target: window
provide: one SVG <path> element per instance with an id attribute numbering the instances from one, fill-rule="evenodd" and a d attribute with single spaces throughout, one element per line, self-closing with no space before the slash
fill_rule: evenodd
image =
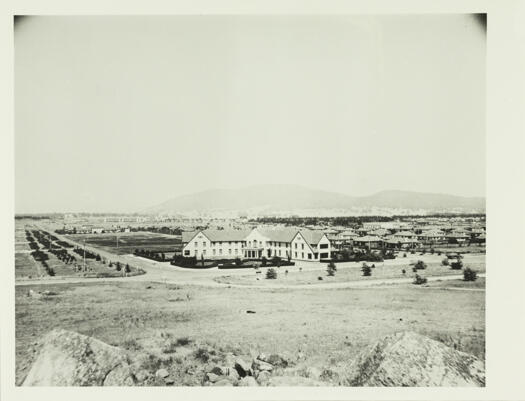
<path id="1" fill-rule="evenodd" d="M 301 258 L 304 259 L 304 252 L 301 253 Z"/>
<path id="2" fill-rule="evenodd" d="M 198 243 L 197 240 L 194 244 L 195 247 L 198 247 Z"/>
<path id="3" fill-rule="evenodd" d="M 303 251 L 304 249 L 304 244 L 301 244 Z"/>
<path id="4" fill-rule="evenodd" d="M 320 244 L 319 248 L 323 249 L 327 249 L 328 248 L 328 244 Z"/>
<path id="5" fill-rule="evenodd" d="M 297 243 L 295 243 L 295 249 L 297 249 Z"/>
<path id="6" fill-rule="evenodd" d="M 238 255 L 238 249 L 235 249 L 235 255 Z"/>
<path id="7" fill-rule="evenodd" d="M 216 253 L 216 251 L 214 248 L 213 250 L 213 254 L 215 257 Z"/>
<path id="8" fill-rule="evenodd" d="M 197 250 L 195 250 L 194 253 L 195 256 L 197 256 Z"/>
<path id="9" fill-rule="evenodd" d="M 312 259 L 312 257 L 311 253 L 308 253 L 307 257 L 308 255 L 308 259 Z"/>
<path id="10" fill-rule="evenodd" d="M 190 254 L 190 250 L 185 250 L 184 253 L 185 256 L 189 256 Z"/>
<path id="11" fill-rule="evenodd" d="M 297 256 L 297 252 L 294 252 L 295 256 L 296 258 Z"/>
<path id="12" fill-rule="evenodd" d="M 206 250 L 203 250 L 202 255 L 206 255 Z"/>
<path id="13" fill-rule="evenodd" d="M 232 253 L 232 250 L 230 248 L 229 250 L 229 255 L 233 254 Z"/>
<path id="14" fill-rule="evenodd" d="M 279 250 L 278 253 L 279 256 L 281 256 L 281 250 Z"/>
<path id="15" fill-rule="evenodd" d="M 223 248 L 219 249 L 219 255 L 222 255 L 222 249 Z"/>
<path id="16" fill-rule="evenodd" d="M 202 243 L 203 247 L 206 247 L 206 242 L 204 242 Z"/>

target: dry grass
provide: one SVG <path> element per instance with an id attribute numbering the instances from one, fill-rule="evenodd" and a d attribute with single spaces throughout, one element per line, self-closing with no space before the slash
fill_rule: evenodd
<path id="1" fill-rule="evenodd" d="M 485 318 L 485 295 L 483 291 L 444 291 L 439 285 L 423 288 L 410 285 L 386 288 L 323 290 L 294 290 L 190 287 L 184 286 L 169 288 L 155 284 L 127 282 L 123 283 L 28 286 L 18 286 L 16 290 L 16 370 L 17 384 L 23 379 L 34 357 L 35 343 L 52 328 L 62 328 L 93 336 L 108 343 L 124 347 L 133 352 L 143 350 L 154 353 L 164 362 L 169 358 L 183 358 L 183 349 L 201 350 L 202 358 L 214 358 L 213 350 L 220 352 L 231 351 L 247 357 L 254 352 L 277 353 L 290 357 L 299 369 L 313 364 L 330 377 L 341 366 L 348 364 L 363 347 L 378 338 L 401 330 L 413 330 L 450 344 L 484 358 Z M 46 301 L 26 296 L 28 289 L 56 291 L 58 295 Z M 168 302 L 179 297 L 181 302 Z M 256 313 L 245 313 L 249 309 Z M 191 291 L 192 297 L 185 296 Z"/>

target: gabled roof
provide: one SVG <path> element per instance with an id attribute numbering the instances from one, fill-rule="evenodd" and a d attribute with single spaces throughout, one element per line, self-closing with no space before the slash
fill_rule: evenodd
<path id="1" fill-rule="evenodd" d="M 208 230 L 188 232 L 182 232 L 182 242 L 186 243 L 190 241 L 200 232 L 207 237 L 210 241 L 214 242 L 237 241 L 244 241 L 245 239 L 252 230 L 236 230 L 227 229 L 223 230 Z"/>
<path id="2" fill-rule="evenodd" d="M 257 231 L 267 238 L 273 242 L 290 242 L 295 236 L 299 230 L 294 228 L 290 228 L 268 229 L 258 229 L 257 227 Z"/>
<path id="3" fill-rule="evenodd" d="M 382 241 L 382 239 L 376 236 L 362 236 L 364 237 L 355 238 L 354 241 L 361 242 L 375 242 Z"/>
<path id="4" fill-rule="evenodd" d="M 399 232 L 393 235 L 398 236 L 413 236 L 417 235 L 409 231 L 402 231 L 400 232 Z"/>
<path id="5" fill-rule="evenodd" d="M 304 239 L 310 244 L 318 244 L 321 239 L 325 234 L 324 232 L 315 230 L 300 230 L 300 232 Z"/>

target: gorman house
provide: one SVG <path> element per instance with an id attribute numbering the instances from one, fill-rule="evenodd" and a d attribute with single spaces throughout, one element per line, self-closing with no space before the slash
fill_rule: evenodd
<path id="1" fill-rule="evenodd" d="M 278 257 L 295 260 L 317 261 L 331 258 L 331 244 L 325 232 L 302 229 L 269 229 L 255 228 L 250 230 L 206 230 L 182 233 L 182 256 L 187 257 L 194 257 L 206 259 L 231 259 L 235 258 L 246 259 L 256 259 Z"/>

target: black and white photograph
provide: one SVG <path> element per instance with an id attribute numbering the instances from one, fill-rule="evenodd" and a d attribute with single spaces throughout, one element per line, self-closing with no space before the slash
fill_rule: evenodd
<path id="1" fill-rule="evenodd" d="M 485 388 L 490 382 L 488 331 L 486 286 L 507 267 L 487 254 L 493 237 L 487 223 L 488 126 L 487 47 L 491 24 L 490 12 L 449 13 L 220 13 L 116 15 L 104 14 L 19 13 L 12 16 L 13 52 L 13 141 L 14 213 L 9 231 L 14 323 L 13 376 L 15 390 L 30 387 L 121 387 L 206 388 L 212 396 L 223 387 L 274 388 L 338 388 L 350 391 L 364 387 Z"/>

